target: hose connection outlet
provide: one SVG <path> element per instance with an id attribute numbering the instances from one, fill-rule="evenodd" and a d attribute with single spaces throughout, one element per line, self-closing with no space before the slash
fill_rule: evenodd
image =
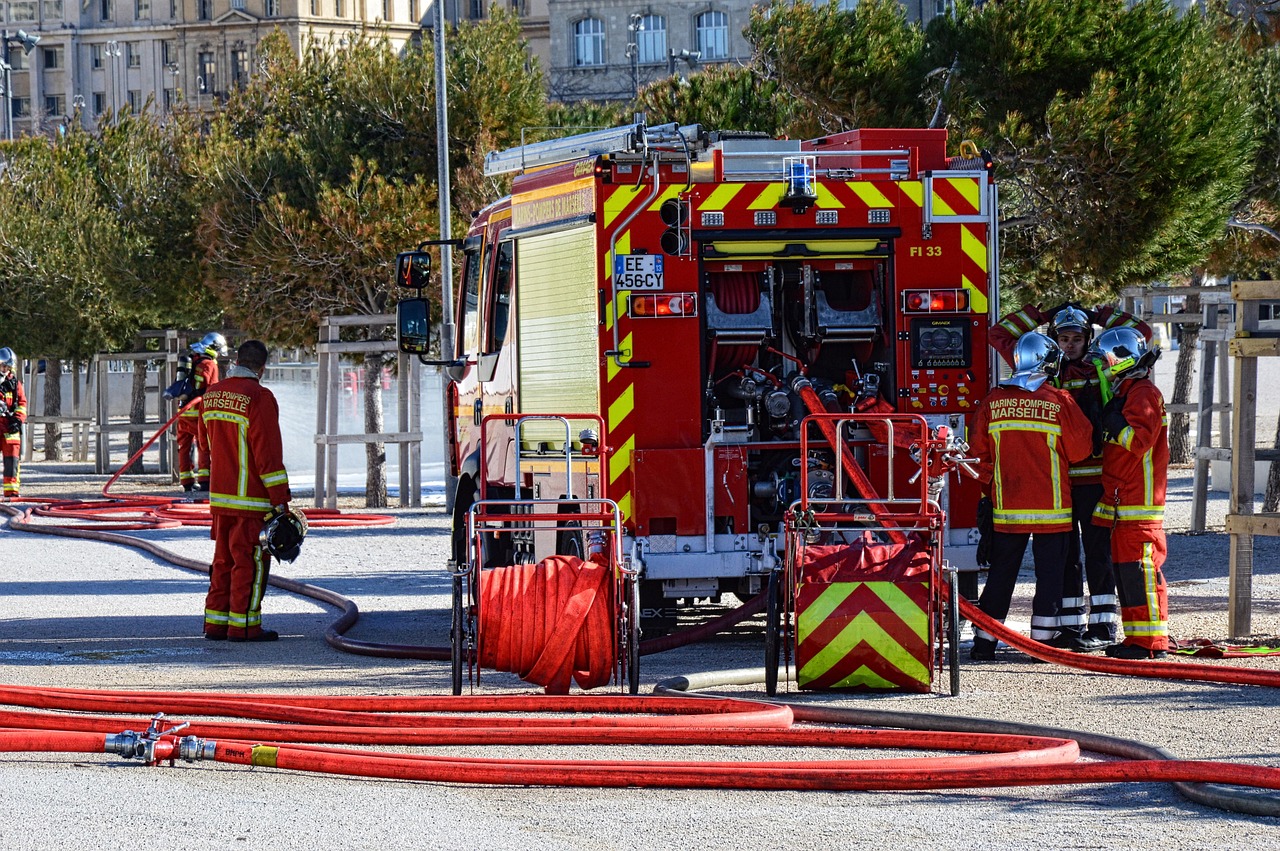
<path id="1" fill-rule="evenodd" d="M 186 762 L 205 761 L 215 761 L 217 745 L 215 741 L 207 740 L 194 736 L 189 736 L 181 739 L 178 748 L 178 756 Z"/>
<path id="2" fill-rule="evenodd" d="M 172 727 L 165 727 L 165 716 L 162 712 L 156 714 L 146 731 L 139 733 L 129 730 L 106 737 L 104 747 L 105 753 L 115 753 L 126 759 L 140 759 L 145 763 L 153 766 L 165 759 L 173 761 L 173 736 L 191 725 L 187 721 Z"/>

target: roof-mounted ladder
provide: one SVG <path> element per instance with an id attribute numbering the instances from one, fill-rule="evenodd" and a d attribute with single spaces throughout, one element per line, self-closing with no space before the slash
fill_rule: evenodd
<path id="1" fill-rule="evenodd" d="M 623 153 L 643 154 L 654 148 L 692 152 L 704 148 L 705 142 L 700 125 L 678 125 L 674 123 L 651 127 L 641 122 L 629 125 L 516 146 L 502 151 L 491 152 L 486 156 L 484 170 L 486 177 L 517 172 L 530 168 L 543 167 L 606 154 Z"/>

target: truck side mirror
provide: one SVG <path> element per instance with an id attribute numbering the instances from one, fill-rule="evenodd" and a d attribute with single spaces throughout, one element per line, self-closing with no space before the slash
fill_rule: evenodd
<path id="1" fill-rule="evenodd" d="M 430 307 L 428 299 L 419 297 L 401 299 L 397 305 L 397 340 L 399 352 L 423 356 L 429 354 L 431 340 L 430 327 Z"/>
<path id="2" fill-rule="evenodd" d="M 410 251 L 397 254 L 397 282 L 399 286 L 420 290 L 428 286 L 431 280 L 432 262 L 431 254 L 424 251 Z"/>

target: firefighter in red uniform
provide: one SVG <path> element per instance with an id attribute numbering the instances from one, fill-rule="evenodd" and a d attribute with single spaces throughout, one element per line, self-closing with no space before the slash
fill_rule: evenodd
<path id="1" fill-rule="evenodd" d="M 209 490 L 210 458 L 206 447 L 198 444 L 197 436 L 201 405 L 199 401 L 182 412 L 179 417 L 176 430 L 177 456 L 180 483 L 186 492 Z M 187 375 L 172 390 L 176 390 L 174 397 L 181 406 L 202 397 L 209 387 L 218 382 L 219 372 L 216 357 L 228 355 L 227 345 L 224 336 L 212 331 L 199 341 L 190 345 L 191 360 Z"/>
<path id="2" fill-rule="evenodd" d="M 1101 493 L 1101 445 L 1095 439 L 1095 453 L 1070 468 L 1073 527 L 1072 544 L 1064 577 L 1062 616 L 1064 630 L 1078 635 L 1075 649 L 1086 652 L 1103 649 L 1118 640 L 1119 615 L 1110 552 L 1110 529 L 1092 524 L 1092 515 Z M 1009 362 L 1016 339 L 1042 322 L 1049 322 L 1049 334 L 1063 351 L 1063 365 L 1052 383 L 1068 391 L 1092 422 L 1095 435 L 1100 433 L 1100 416 L 1103 403 L 1097 371 L 1085 353 L 1093 337 L 1095 324 L 1104 328 L 1133 327 L 1150 340 L 1152 329 L 1136 317 L 1109 305 L 1093 310 L 1070 304 L 1045 311 L 1031 305 L 1007 315 L 992 329 L 991 344 Z M 1087 602 L 1084 593 L 1086 577 L 1089 591 Z"/>
<path id="3" fill-rule="evenodd" d="M 977 470 L 992 503 L 994 528 L 989 575 L 978 604 L 984 613 L 1001 622 L 1007 616 L 1020 565 L 1031 538 L 1036 576 L 1031 638 L 1050 645 L 1074 649 L 1074 637 L 1062 632 L 1060 619 L 1061 593 L 1071 534 L 1071 510 L 1068 471 L 1070 463 L 1090 454 L 1093 428 L 1068 393 L 1047 383 L 1048 375 L 1056 371 L 1062 353 L 1048 337 L 1034 332 L 1022 335 L 1013 349 L 1014 374 L 984 398 L 969 436 L 970 449 L 978 459 Z M 976 661 L 995 659 L 996 639 L 987 632 L 976 630 L 971 656 Z"/>
<path id="4" fill-rule="evenodd" d="M 199 436 L 202 445 L 213 450 L 210 487 L 211 536 L 216 543 L 205 607 L 204 637 L 211 640 L 274 641 L 279 635 L 274 631 L 261 628 L 261 604 L 270 568 L 270 556 L 259 543 L 265 520 L 287 509 L 291 497 L 283 457 L 278 404 L 273 394 L 259 383 L 269 355 L 264 344 L 253 339 L 240 346 L 227 378 L 207 390 L 203 396 Z"/>
<path id="5" fill-rule="evenodd" d="M 1163 658 L 1168 650 L 1167 589 L 1161 568 L 1167 552 L 1163 523 L 1169 455 L 1167 437 L 1167 418 L 1162 394 L 1148 375 L 1160 352 L 1149 346 L 1143 335 L 1133 328 L 1119 328 L 1099 334 L 1092 350 L 1113 395 L 1102 410 L 1103 451 L 1102 480 L 1103 495 L 1094 511 L 1094 523 L 1112 527 L 1111 545 L 1125 641 L 1107 648 L 1107 656 L 1124 659 Z"/>
<path id="6" fill-rule="evenodd" d="M 20 464 L 22 428 L 27 416 L 27 402 L 23 386 L 16 374 L 16 357 L 10 347 L 0 348 L 0 453 L 3 457 L 3 494 L 6 500 L 18 500 L 20 487 Z"/>

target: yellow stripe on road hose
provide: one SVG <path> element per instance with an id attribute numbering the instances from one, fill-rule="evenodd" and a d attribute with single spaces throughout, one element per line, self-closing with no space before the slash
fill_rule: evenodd
<path id="1" fill-rule="evenodd" d="M 256 745 L 252 748 L 250 764 L 255 766 L 276 767 L 277 763 L 278 748 L 272 746 Z"/>

